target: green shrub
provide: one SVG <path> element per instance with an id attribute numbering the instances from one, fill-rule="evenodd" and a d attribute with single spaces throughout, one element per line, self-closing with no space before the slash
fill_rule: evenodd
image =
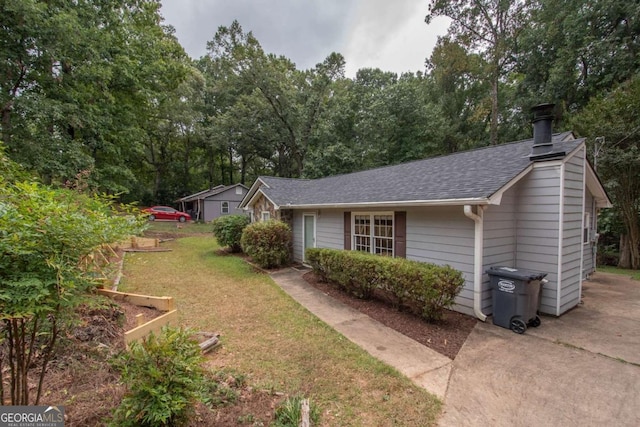
<path id="1" fill-rule="evenodd" d="M 386 291 L 395 297 L 397 306 L 416 306 L 421 316 L 430 321 L 441 319 L 445 309 L 451 306 L 465 283 L 461 273 L 447 265 L 441 266 L 398 258 L 383 257 L 354 251 L 346 251 L 330 249 L 311 248 L 306 251 L 306 260 L 322 279 L 333 282 L 349 292 L 361 298 L 368 298 L 377 290 Z"/>
<path id="2" fill-rule="evenodd" d="M 129 390 L 115 412 L 111 425 L 116 426 L 168 426 L 179 425 L 187 420 L 197 400 L 201 399 L 202 393 L 206 386 L 205 373 L 201 365 L 203 359 L 199 345 L 191 338 L 189 333 L 182 329 L 164 328 L 159 336 L 152 334 L 141 343 L 135 342 L 131 344 L 128 352 L 124 352 L 115 363 L 122 375 L 122 380 Z"/>
<path id="3" fill-rule="evenodd" d="M 275 220 L 269 220 L 250 224 L 243 230 L 241 241 L 242 250 L 251 257 L 256 264 L 263 268 L 269 268 L 278 267 L 289 263 L 291 254 L 291 230 L 289 226 L 283 222 Z"/>
<path id="4" fill-rule="evenodd" d="M 213 228 L 213 232 L 220 246 L 229 247 L 232 253 L 239 252 L 242 250 L 241 245 L 241 239 L 243 230 L 250 222 L 250 218 L 245 215 L 227 215 L 217 218 L 212 222 Z"/>

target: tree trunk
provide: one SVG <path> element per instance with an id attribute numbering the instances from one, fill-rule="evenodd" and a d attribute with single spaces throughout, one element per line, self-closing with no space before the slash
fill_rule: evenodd
<path id="1" fill-rule="evenodd" d="M 491 98 L 491 112 L 490 135 L 490 145 L 498 145 L 498 96 L 499 74 L 497 68 L 492 71 Z"/>
<path id="2" fill-rule="evenodd" d="M 2 127 L 0 135 L 1 140 L 6 144 L 10 144 L 11 126 L 11 111 L 8 107 L 2 109 L 1 127 Z"/>
<path id="3" fill-rule="evenodd" d="M 621 268 L 629 269 L 631 265 L 631 260 L 629 248 L 629 240 L 628 235 L 624 234 L 620 234 L 620 249 L 618 267 Z"/>
<path id="4" fill-rule="evenodd" d="M 231 146 L 230 146 L 228 151 L 229 157 L 229 185 L 233 185 L 234 184 L 233 171 L 233 150 Z"/>

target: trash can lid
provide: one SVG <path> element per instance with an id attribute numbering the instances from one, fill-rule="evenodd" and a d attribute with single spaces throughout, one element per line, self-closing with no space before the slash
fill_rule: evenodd
<path id="1" fill-rule="evenodd" d="M 491 266 L 486 272 L 487 274 L 495 276 L 499 276 L 513 279 L 517 279 L 525 281 L 542 280 L 549 273 L 530 271 L 531 270 L 517 269 L 513 268 L 504 266 Z"/>

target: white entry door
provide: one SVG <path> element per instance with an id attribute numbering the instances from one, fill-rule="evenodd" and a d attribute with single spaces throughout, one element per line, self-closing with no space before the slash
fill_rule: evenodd
<path id="1" fill-rule="evenodd" d="M 305 253 L 307 248 L 316 248 L 316 214 L 308 214 L 304 213 L 303 216 L 303 262 L 306 262 L 306 257 Z"/>

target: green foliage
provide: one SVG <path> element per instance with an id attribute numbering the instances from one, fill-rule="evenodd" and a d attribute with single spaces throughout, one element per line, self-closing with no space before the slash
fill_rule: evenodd
<path id="1" fill-rule="evenodd" d="M 604 136 L 606 141 L 600 151 L 597 161 L 598 172 L 614 205 L 613 212 L 614 217 L 603 223 L 611 230 L 617 227 L 621 237 L 620 257 L 618 266 L 622 268 L 640 269 L 640 119 L 637 112 L 640 107 L 640 73 L 605 96 L 593 98 L 582 112 L 576 116 L 574 124 L 582 134 Z"/>
<path id="2" fill-rule="evenodd" d="M 273 427 L 297 427 L 301 425 L 302 415 L 302 403 L 305 397 L 298 395 L 289 397 L 275 409 L 275 421 L 270 425 Z M 318 425 L 320 418 L 320 410 L 315 403 L 309 398 L 309 420 L 311 426 Z"/>
<path id="3" fill-rule="evenodd" d="M 226 246 L 230 248 L 232 252 L 239 252 L 242 250 L 241 243 L 241 239 L 243 230 L 250 222 L 250 218 L 245 215 L 228 215 L 217 218 L 212 222 L 213 232 L 220 246 Z"/>
<path id="4" fill-rule="evenodd" d="M 451 306 L 465 283 L 461 273 L 447 265 L 441 266 L 398 258 L 383 257 L 354 251 L 314 248 L 308 248 L 306 252 L 306 259 L 313 268 L 323 279 L 336 283 L 348 291 L 361 298 L 369 298 L 377 290 L 388 292 L 396 298 L 396 303 L 399 307 L 406 306 L 417 307 L 421 316 L 430 321 L 441 319 L 444 309 Z"/>
<path id="5" fill-rule="evenodd" d="M 0 49 L 3 59 L 0 65 L 0 136 L 9 147 L 12 158 L 38 173 L 45 184 L 63 183 L 81 170 L 92 170 L 93 186 L 113 194 L 131 191 L 140 179 L 144 184 L 146 176 L 147 154 L 151 163 L 155 153 L 145 153 L 145 143 L 157 142 L 157 128 L 164 118 L 157 111 L 184 78 L 187 57 L 170 30 L 161 25 L 160 3 L 155 0 L 116 0 L 101 2 L 74 2 L 34 0 L 5 0 L 0 3 L 0 14 L 3 18 Z"/>
<path id="6" fill-rule="evenodd" d="M 270 220 L 253 223 L 247 226 L 242 233 L 241 244 L 243 251 L 252 258 L 254 262 L 263 268 L 271 268 L 283 266 L 289 263 L 291 255 L 291 243 L 292 235 L 290 227 L 283 222 L 275 220 Z"/>
<path id="7" fill-rule="evenodd" d="M 115 363 L 122 375 L 122 379 L 129 391 L 115 412 L 111 425 L 116 426 L 171 426 L 183 424 L 188 418 L 197 400 L 201 399 L 206 384 L 204 371 L 201 365 L 204 360 L 199 346 L 186 330 L 165 327 L 158 336 L 152 334 L 141 342 L 135 342 L 130 345 L 129 351 L 124 352 Z"/>
<path id="8" fill-rule="evenodd" d="M 60 320 L 82 301 L 84 292 L 95 284 L 91 275 L 80 267 L 80 261 L 103 244 L 117 241 L 142 229 L 143 219 L 115 212 L 110 200 L 101 197 L 84 195 L 67 189 L 50 189 L 35 182 L 17 181 L 21 173 L 0 177 L 0 320 L 4 323 L 1 332 L 9 347 L 7 363 L 12 372 L 11 404 L 32 405 L 27 387 L 28 367 L 37 357 L 42 358 L 41 379 L 45 373 L 48 360 L 52 357 L 57 337 L 64 325 Z M 0 162 L 12 170 L 18 169 L 0 153 Z M 41 394 L 41 382 L 35 400 L 37 405 Z M 37 341 L 38 351 L 34 350 Z"/>

